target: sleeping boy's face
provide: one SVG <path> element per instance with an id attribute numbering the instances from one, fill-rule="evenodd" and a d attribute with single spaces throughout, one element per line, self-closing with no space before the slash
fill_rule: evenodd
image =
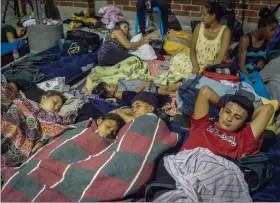
<path id="1" fill-rule="evenodd" d="M 116 121 L 107 119 L 103 120 L 102 119 L 98 119 L 97 122 L 98 135 L 102 137 L 111 138 L 115 138 L 116 135 L 119 129 L 118 128 Z"/>
<path id="2" fill-rule="evenodd" d="M 113 94 L 117 91 L 118 87 L 117 85 L 113 84 L 107 84 L 106 87 L 107 91 L 112 95 L 115 95 Z"/>

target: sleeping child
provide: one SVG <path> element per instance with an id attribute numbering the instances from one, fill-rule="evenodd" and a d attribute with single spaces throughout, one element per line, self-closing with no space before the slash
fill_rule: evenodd
<path id="1" fill-rule="evenodd" d="M 103 99 L 112 98 L 123 101 L 124 105 L 128 105 L 130 104 L 132 99 L 139 93 L 143 91 L 148 92 L 155 94 L 163 95 L 176 96 L 177 90 L 179 88 L 173 86 L 156 84 L 150 81 L 133 80 L 127 81 L 123 80 L 119 80 L 117 85 L 113 84 L 108 84 L 104 82 L 99 83 L 95 88 L 92 93 L 98 95 Z"/>
<path id="2" fill-rule="evenodd" d="M 124 125 L 125 124 L 123 119 L 118 115 L 114 113 L 109 113 L 109 114 L 103 117 L 101 117 L 96 120 L 91 119 L 87 121 L 86 125 L 87 129 L 88 127 L 92 127 L 92 128 L 99 136 L 112 139 L 115 139 L 118 132 Z"/>
<path id="3" fill-rule="evenodd" d="M 56 137 L 64 132 L 65 130 L 74 128 L 69 124 L 73 123 L 73 118 L 69 117 L 62 117 L 58 115 L 58 113 L 65 99 L 63 95 L 57 91 L 51 90 L 45 92 L 41 97 L 39 103 L 23 98 L 17 98 L 12 101 L 10 106 L 1 118 L 1 157 L 5 166 L 18 166 L 43 146 L 51 139 Z"/>
<path id="4" fill-rule="evenodd" d="M 59 112 L 59 111 L 66 99 L 62 93 L 58 91 L 53 90 L 49 90 L 42 94 L 40 98 L 40 103 L 39 103 L 42 109 L 43 108 L 45 110 L 57 112 Z"/>

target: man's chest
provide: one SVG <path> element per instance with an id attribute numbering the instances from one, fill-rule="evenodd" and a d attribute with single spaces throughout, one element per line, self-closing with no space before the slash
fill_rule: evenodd
<path id="1" fill-rule="evenodd" d="M 239 140 L 237 135 L 232 134 L 221 131 L 214 127 L 214 125 L 209 125 L 211 126 L 206 126 L 204 130 L 203 131 L 205 139 L 211 142 L 212 139 L 215 143 L 220 145 L 220 144 L 226 147 L 233 148 L 237 148 Z"/>

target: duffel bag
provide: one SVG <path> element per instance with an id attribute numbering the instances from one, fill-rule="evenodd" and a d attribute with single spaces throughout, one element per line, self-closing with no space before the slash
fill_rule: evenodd
<path id="1" fill-rule="evenodd" d="M 70 30 L 72 31 L 67 31 L 67 40 L 71 40 L 75 42 L 78 42 L 88 47 L 90 45 L 100 45 L 100 39 L 99 35 L 98 35 L 94 33 L 88 32 L 81 30 Z"/>

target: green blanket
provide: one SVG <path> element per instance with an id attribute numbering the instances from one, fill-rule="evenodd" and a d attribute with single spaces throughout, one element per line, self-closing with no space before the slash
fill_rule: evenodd
<path id="1" fill-rule="evenodd" d="M 117 84 L 118 79 L 129 80 L 134 80 L 136 79 L 143 80 L 147 79 L 150 75 L 148 64 L 145 62 L 141 62 L 138 58 L 133 56 L 119 63 L 114 66 L 106 67 L 102 67 L 98 66 L 93 69 L 91 74 L 88 76 L 86 84 L 86 88 L 88 92 L 92 92 L 92 91 L 97 84 L 103 81 L 110 84 Z"/>

